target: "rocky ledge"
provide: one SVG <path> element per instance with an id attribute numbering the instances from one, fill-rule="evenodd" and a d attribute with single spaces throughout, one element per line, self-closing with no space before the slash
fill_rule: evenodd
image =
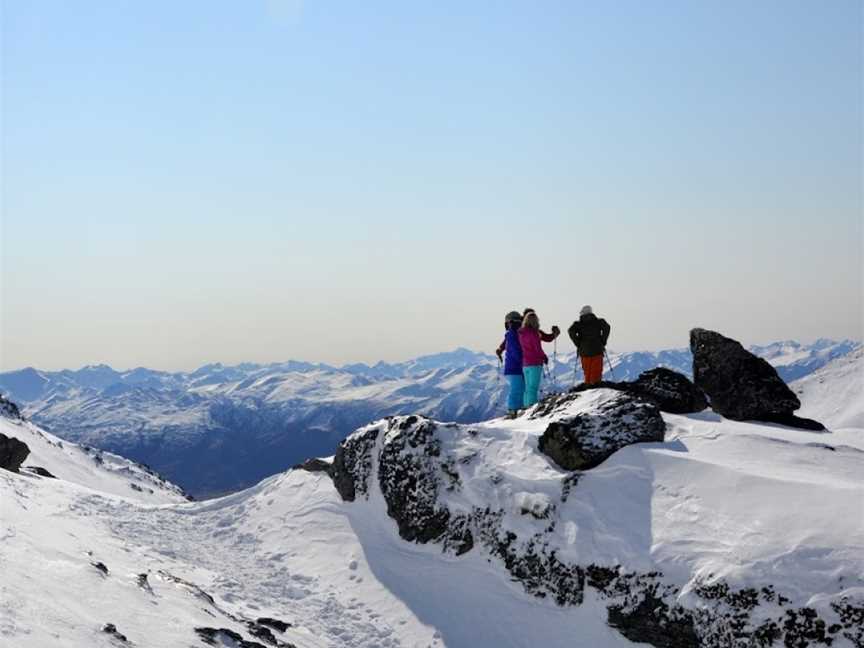
<path id="1" fill-rule="evenodd" d="M 561 552 L 559 525 L 569 524 L 561 510 L 578 487 L 581 475 L 602 463 L 610 455 L 633 444 L 663 441 L 665 426 L 657 404 L 624 390 L 601 388 L 549 397 L 516 421 L 474 426 L 438 423 L 420 416 L 392 417 L 360 429 L 340 444 L 332 464 L 313 462 L 302 468 L 329 473 L 343 501 L 366 500 L 376 488 L 385 499 L 387 515 L 395 521 L 400 536 L 410 542 L 439 544 L 444 552 L 459 555 L 478 550 L 500 566 L 529 593 L 564 606 L 582 604 L 589 588 L 606 606 L 608 624 L 630 640 L 666 648 L 746 648 L 777 646 L 845 645 L 864 646 L 864 630 L 859 622 L 864 612 L 862 600 L 843 598 L 819 609 L 795 606 L 769 583 L 739 590 L 710 574 L 686 584 L 674 582 L 659 571 L 641 571 L 622 564 L 579 563 Z M 554 491 L 514 492 L 519 483 L 496 473 L 495 462 L 485 456 L 489 443 L 506 434 L 507 426 L 533 426 L 535 445 L 510 461 L 546 465 L 540 472 L 544 485 L 554 479 Z M 699 398 L 685 385 L 684 390 L 699 408 Z"/>

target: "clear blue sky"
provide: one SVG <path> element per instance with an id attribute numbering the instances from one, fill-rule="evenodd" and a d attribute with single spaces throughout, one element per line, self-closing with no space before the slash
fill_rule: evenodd
<path id="1" fill-rule="evenodd" d="M 491 350 L 497 344 L 506 310 L 537 307 L 544 325 L 569 324 L 586 302 L 613 322 L 612 346 L 621 350 L 685 345 L 690 326 L 712 327 L 750 343 L 783 338 L 862 337 L 862 4 L 856 0 L 695 2 L 335 2 L 64 2 L 2 1 L 2 263 L 0 277 L 0 368 L 65 367 L 105 361 L 119 367 L 189 368 L 210 361 L 306 359 L 335 362 L 400 358 L 462 346 Z"/>

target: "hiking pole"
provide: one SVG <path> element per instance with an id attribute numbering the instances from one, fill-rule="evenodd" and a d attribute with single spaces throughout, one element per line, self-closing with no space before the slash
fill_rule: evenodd
<path id="1" fill-rule="evenodd" d="M 553 389 L 554 393 L 558 393 L 557 376 L 556 378 L 557 366 L 557 335 L 553 342 L 553 359 L 551 372 Z"/>
<path id="2" fill-rule="evenodd" d="M 604 349 L 604 355 L 606 358 L 608 365 L 609 363 L 609 368 L 611 376 L 612 376 L 613 380 L 617 382 L 612 365 L 611 360 L 610 360 L 605 348 Z"/>
<path id="3" fill-rule="evenodd" d="M 496 390 L 498 393 L 495 400 L 495 409 L 497 409 L 502 398 L 501 385 L 501 376 L 503 372 L 503 362 L 501 357 L 499 355 L 498 360 L 498 369 L 496 372 L 497 377 L 496 380 Z"/>

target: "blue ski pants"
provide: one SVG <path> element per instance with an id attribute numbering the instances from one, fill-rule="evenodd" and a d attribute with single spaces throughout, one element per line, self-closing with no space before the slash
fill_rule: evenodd
<path id="1" fill-rule="evenodd" d="M 525 383 L 523 406 L 528 407 L 538 402 L 538 395 L 543 369 L 542 365 L 523 366 L 524 381 Z"/>
<path id="2" fill-rule="evenodd" d="M 508 410 L 517 410 L 522 409 L 523 405 L 525 384 L 523 375 L 518 374 L 514 375 L 505 375 L 509 385 L 507 404 Z"/>

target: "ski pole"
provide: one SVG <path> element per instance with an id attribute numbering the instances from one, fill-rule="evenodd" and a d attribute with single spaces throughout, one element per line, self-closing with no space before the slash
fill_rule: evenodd
<path id="1" fill-rule="evenodd" d="M 604 347 L 604 355 L 606 358 L 607 362 L 609 366 L 610 373 L 613 379 L 613 381 L 617 381 L 615 377 L 615 376 L 611 361 L 609 358 L 608 354 Z"/>

